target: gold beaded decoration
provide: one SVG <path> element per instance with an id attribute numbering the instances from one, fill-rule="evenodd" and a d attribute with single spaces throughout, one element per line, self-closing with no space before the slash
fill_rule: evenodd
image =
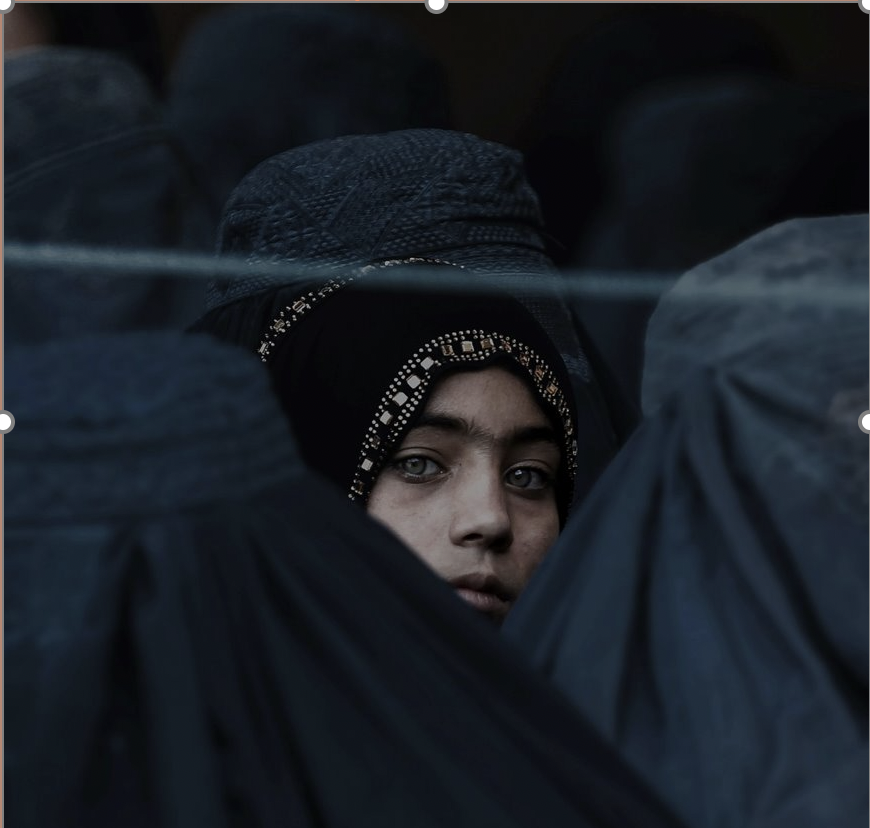
<path id="1" fill-rule="evenodd" d="M 442 265 L 450 264 L 436 259 L 411 258 L 399 260 L 389 260 L 359 268 L 354 275 L 327 281 L 321 288 L 312 290 L 300 297 L 295 298 L 291 304 L 285 306 L 269 324 L 256 352 L 263 362 L 267 362 L 276 344 L 277 340 L 294 328 L 296 324 L 324 299 L 336 291 L 368 273 L 384 268 L 399 265 L 421 264 Z"/>
<path id="2" fill-rule="evenodd" d="M 269 325 L 263 338 L 256 352 L 263 362 L 267 363 L 278 339 L 294 327 L 297 322 L 325 298 L 352 281 L 354 277 L 348 277 L 342 279 L 330 280 L 320 289 L 310 291 L 280 311 Z"/>

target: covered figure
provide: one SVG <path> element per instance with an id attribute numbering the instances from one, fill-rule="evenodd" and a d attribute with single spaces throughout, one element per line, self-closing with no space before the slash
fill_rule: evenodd
<path id="1" fill-rule="evenodd" d="M 381 526 L 300 462 L 285 419 L 256 358 L 201 336 L 141 333 L 88 338 L 16 349 L 7 360 L 8 403 L 19 419 L 6 449 L 5 556 L 5 824 L 16 828 L 237 826 L 475 828 L 488 824 L 519 828 L 539 823 L 555 828 L 673 828 L 678 824 L 548 682 L 518 662 L 510 648 Z"/>
<path id="2" fill-rule="evenodd" d="M 5 277 L 6 343 L 32 343 L 99 332 L 182 328 L 195 318 L 203 303 L 202 286 L 188 279 L 123 274 L 122 250 L 184 250 L 202 247 L 211 229 L 203 194 L 195 182 L 191 167 L 164 129 L 160 104 L 144 77 L 121 57 L 96 50 L 50 47 L 20 52 L 4 64 L 5 141 L 4 146 L 5 196 L 4 230 L 6 243 L 100 246 L 117 258 L 118 272 L 106 277 L 63 266 L 53 268 L 7 264 Z"/>
<path id="3" fill-rule="evenodd" d="M 212 292 L 216 305 L 196 326 L 258 353 L 269 368 L 305 460 L 395 531 L 416 553 L 478 608 L 501 622 L 563 525 L 575 493 L 584 494 L 618 445 L 609 407 L 566 311 L 553 299 L 532 299 L 536 277 L 551 276 L 535 224 L 537 204 L 522 176 L 517 154 L 470 136 L 434 131 L 415 131 L 326 141 L 283 154 L 262 165 L 244 181 L 226 207 L 221 247 L 254 260 L 283 259 L 329 267 L 335 278 L 281 285 L 245 278 Z M 486 271 L 525 297 L 531 308 L 498 289 L 484 295 L 461 290 Z M 377 275 L 401 267 L 409 280 L 401 289 L 378 286 Z M 562 343 L 564 358 L 532 311 Z M 413 278 L 423 271 L 435 284 Z"/>
<path id="4" fill-rule="evenodd" d="M 867 216 L 792 221 L 771 228 L 685 275 L 658 307 L 650 323 L 644 386 L 647 417 L 576 517 L 571 521 L 503 628 L 690 825 L 713 828 L 849 826 L 867 822 L 867 439 L 857 424 L 867 405 Z"/>
<path id="5" fill-rule="evenodd" d="M 167 99 L 168 123 L 196 163 L 218 213 L 239 181 L 260 163 L 273 155 L 311 142 L 351 134 L 375 133 L 400 129 L 450 126 L 446 75 L 437 61 L 423 53 L 394 22 L 358 5 L 244 3 L 214 11 L 199 21 L 183 44 L 171 74 Z"/>

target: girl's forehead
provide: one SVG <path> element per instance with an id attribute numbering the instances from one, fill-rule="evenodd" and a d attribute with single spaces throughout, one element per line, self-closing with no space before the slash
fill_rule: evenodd
<path id="1" fill-rule="evenodd" d="M 527 384 L 505 368 L 497 366 L 491 366 L 480 370 L 455 372 L 444 377 L 435 384 L 427 401 L 426 409 L 447 406 L 469 410 L 502 411 L 507 406 L 500 404 L 509 401 L 525 410 L 531 410 L 543 414 Z"/>
<path id="2" fill-rule="evenodd" d="M 440 380 L 432 390 L 415 428 L 435 428 L 461 436 L 506 443 L 527 438 L 531 435 L 553 437 L 550 421 L 536 400 L 528 385 L 509 371 L 498 367 L 491 367 L 477 371 L 452 374 Z"/>

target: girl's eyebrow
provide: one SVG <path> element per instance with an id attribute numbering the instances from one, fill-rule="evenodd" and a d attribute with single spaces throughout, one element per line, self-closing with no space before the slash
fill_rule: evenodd
<path id="1" fill-rule="evenodd" d="M 408 436 L 420 429 L 429 428 L 460 436 L 464 436 L 476 441 L 499 442 L 509 445 L 522 445 L 541 442 L 551 443 L 557 447 L 559 446 L 555 430 L 548 425 L 541 425 L 519 426 L 507 434 L 500 437 L 472 423 L 461 417 L 435 412 L 423 413 Z"/>

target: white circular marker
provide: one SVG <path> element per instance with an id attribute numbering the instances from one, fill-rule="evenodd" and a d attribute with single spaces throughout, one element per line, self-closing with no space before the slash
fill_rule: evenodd
<path id="1" fill-rule="evenodd" d="M 447 4 L 447 0 L 424 0 L 426 8 L 431 12 L 436 14 L 441 13 L 446 10 Z"/>
<path id="2" fill-rule="evenodd" d="M 866 433 L 870 434 L 870 411 L 865 411 L 861 416 L 859 420 L 859 428 Z"/>
<path id="3" fill-rule="evenodd" d="M 0 0 L 0 13 L 5 13 L 9 11 L 12 7 L 14 5 L 13 0 Z"/>
<path id="4" fill-rule="evenodd" d="M 0 411 L 0 433 L 4 434 L 9 432 L 13 429 L 15 424 L 14 418 L 8 411 Z"/>
<path id="5" fill-rule="evenodd" d="M 859 5 L 864 12 L 870 14 L 870 0 L 859 0 Z"/>

